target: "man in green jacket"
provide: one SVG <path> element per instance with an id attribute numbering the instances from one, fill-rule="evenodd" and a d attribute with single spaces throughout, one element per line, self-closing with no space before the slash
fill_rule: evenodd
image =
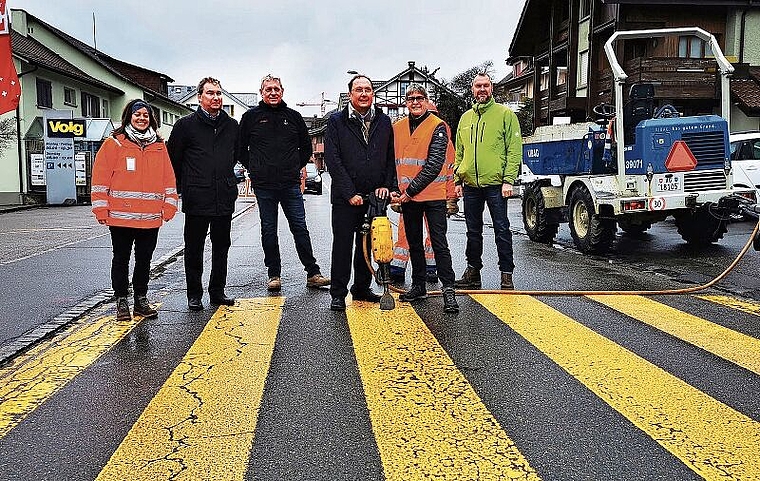
<path id="1" fill-rule="evenodd" d="M 513 191 L 513 185 L 518 175 L 522 157 L 522 139 L 518 120 L 515 114 L 507 107 L 494 101 L 492 94 L 493 86 L 490 76 L 481 72 L 473 80 L 472 89 L 475 99 L 472 109 L 465 112 L 459 122 L 456 139 L 455 180 L 456 184 L 455 191 L 458 197 L 464 197 L 464 212 L 467 229 L 466 259 L 468 265 L 461 279 L 457 280 L 455 286 L 461 289 L 479 289 L 481 285 L 480 271 L 482 267 L 483 241 L 483 212 L 487 204 L 493 224 L 500 271 L 501 271 L 501 289 L 514 289 L 512 274 L 514 269 L 512 239 L 507 212 L 507 202 Z"/>

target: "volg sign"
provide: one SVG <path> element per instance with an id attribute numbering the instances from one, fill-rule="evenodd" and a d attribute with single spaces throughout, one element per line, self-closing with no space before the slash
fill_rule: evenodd
<path id="1" fill-rule="evenodd" d="M 63 138 L 84 137 L 86 133 L 86 124 L 84 119 L 58 119 L 48 118 L 46 121 L 46 137 L 53 138 Z"/>

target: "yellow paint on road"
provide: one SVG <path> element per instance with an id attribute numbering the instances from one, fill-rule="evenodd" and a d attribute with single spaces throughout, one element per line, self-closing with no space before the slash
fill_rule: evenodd
<path id="1" fill-rule="evenodd" d="M 284 301 L 281 296 L 238 301 L 236 306 L 219 308 L 181 362 L 147 407 L 99 475 L 97 480 L 124 481 L 155 480 L 242 480 L 246 472 L 265 381 L 269 368 Z"/>
<path id="2" fill-rule="evenodd" d="M 534 298 L 523 296 L 472 295 L 476 300 L 612 407 L 706 480 L 760 480 L 760 423 L 721 403 L 661 369 Z"/>
<path id="3" fill-rule="evenodd" d="M 95 319 L 84 317 L 74 322 L 65 330 L 17 357 L 0 371 L 0 438 L 4 436 L 28 415 L 109 350 L 141 321 L 142 317 L 120 322 L 115 320 L 114 316 L 104 316 Z"/>
<path id="4" fill-rule="evenodd" d="M 760 315 L 760 306 L 758 303 L 741 300 L 730 296 L 708 295 L 699 295 L 698 298 L 722 305 L 748 313 L 755 315 Z"/>
<path id="5" fill-rule="evenodd" d="M 346 312 L 375 436 L 387 481 L 408 481 L 433 479 L 450 480 L 536 480 L 540 479 L 468 383 L 413 309 L 403 302 L 391 311 L 379 311 L 377 304 L 353 303 Z"/>
<path id="6" fill-rule="evenodd" d="M 758 374 L 760 374 L 760 340 L 727 328 L 701 318 L 681 311 L 648 298 L 637 296 L 587 296 L 595 301 L 612 308 L 628 316 L 638 320 Z"/>

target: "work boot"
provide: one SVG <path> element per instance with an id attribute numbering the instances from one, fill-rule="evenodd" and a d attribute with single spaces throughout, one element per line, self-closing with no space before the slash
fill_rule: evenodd
<path id="1" fill-rule="evenodd" d="M 481 279 L 480 270 L 468 265 L 462 276 L 462 278 L 455 281 L 455 287 L 461 289 L 481 289 Z"/>
<path id="2" fill-rule="evenodd" d="M 501 289 L 504 290 L 514 290 L 514 285 L 512 279 L 512 274 L 503 272 L 501 274 Z"/>
<path id="3" fill-rule="evenodd" d="M 270 291 L 279 291 L 281 288 L 281 280 L 280 276 L 273 276 L 268 279 L 267 285 L 267 289 Z"/>
<path id="4" fill-rule="evenodd" d="M 307 277 L 307 281 L 306 286 L 310 288 L 318 288 L 322 287 L 329 286 L 331 282 L 330 278 L 324 277 L 320 272 L 311 276 Z"/>
<path id="5" fill-rule="evenodd" d="M 453 287 L 448 287 L 443 289 L 442 293 L 444 302 L 444 312 L 451 313 L 455 313 L 459 312 L 459 306 L 456 299 L 455 291 Z"/>
<path id="6" fill-rule="evenodd" d="M 116 302 L 117 311 L 116 312 L 116 321 L 127 321 L 131 320 L 130 310 L 127 297 L 117 297 Z"/>
<path id="7" fill-rule="evenodd" d="M 426 282 L 434 284 L 438 282 L 438 279 L 437 270 L 431 270 L 426 272 Z"/>
<path id="8" fill-rule="evenodd" d="M 157 310 L 153 309 L 148 302 L 146 295 L 137 295 L 135 296 L 133 312 L 135 316 L 141 316 L 144 318 L 152 318 L 157 317 L 158 313 Z"/>
<path id="9" fill-rule="evenodd" d="M 404 293 L 399 296 L 399 300 L 403 302 L 412 302 L 423 299 L 427 298 L 427 294 L 425 286 L 417 285 L 412 285 L 411 289 Z"/>

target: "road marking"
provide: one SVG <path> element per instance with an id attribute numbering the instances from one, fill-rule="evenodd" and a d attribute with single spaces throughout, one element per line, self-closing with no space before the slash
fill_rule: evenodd
<path id="1" fill-rule="evenodd" d="M 612 308 L 624 314 L 647 324 L 760 375 L 760 340 L 676 309 L 645 297 L 624 295 L 622 296 L 587 296 L 595 301 Z"/>
<path id="2" fill-rule="evenodd" d="M 37 407 L 57 392 L 111 348 L 137 325 L 143 318 L 134 318 L 129 321 L 116 321 L 114 316 L 103 316 L 92 320 L 88 317 L 82 317 L 59 334 L 13 359 L 9 364 L 0 369 L 0 438 L 4 436 Z"/>
<path id="3" fill-rule="evenodd" d="M 471 296 L 631 422 L 646 433 L 704 479 L 711 480 L 742 479 L 760 479 L 760 424 L 712 398 L 638 356 L 537 300 L 527 296 L 504 296 L 479 294 Z"/>
<path id="4" fill-rule="evenodd" d="M 284 301 L 283 296 L 240 300 L 236 306 L 219 308 L 172 374 L 146 408 L 99 475 L 97 480 L 242 480 L 246 472 L 265 381 L 269 368 Z"/>
<path id="5" fill-rule="evenodd" d="M 375 436 L 387 480 L 407 481 L 429 479 L 540 480 L 537 474 L 488 410 L 432 334 L 410 306 L 402 303 L 391 311 L 379 311 L 377 304 L 353 303 L 346 312 Z"/>
<path id="6" fill-rule="evenodd" d="M 757 303 L 740 300 L 729 296 L 707 295 L 699 295 L 698 298 L 722 305 L 751 314 L 760 315 L 760 307 Z"/>

